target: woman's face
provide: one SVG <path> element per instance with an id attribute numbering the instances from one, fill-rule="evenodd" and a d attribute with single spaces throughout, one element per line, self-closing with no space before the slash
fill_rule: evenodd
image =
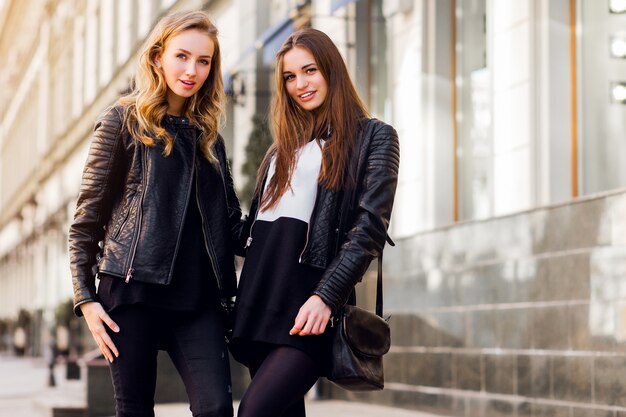
<path id="1" fill-rule="evenodd" d="M 327 82 L 320 71 L 313 56 L 307 49 L 301 48 L 296 46 L 283 55 L 283 78 L 288 95 L 303 109 L 308 111 L 312 111 L 320 107 L 327 97 L 328 91 L 328 86 Z"/>
<path id="2" fill-rule="evenodd" d="M 214 51 L 214 42 L 207 34 L 198 30 L 190 29 L 172 37 L 167 41 L 165 49 L 155 62 L 162 72 L 168 87 L 167 98 L 170 109 L 175 114 L 179 113 L 186 99 L 198 92 L 206 80 L 211 70 L 211 62 Z"/>

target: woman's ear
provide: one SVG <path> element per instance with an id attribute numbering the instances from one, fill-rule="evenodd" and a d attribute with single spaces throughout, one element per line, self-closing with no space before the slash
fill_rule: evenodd
<path id="1" fill-rule="evenodd" d="M 154 60 L 154 63 L 156 67 L 160 69 L 161 67 L 161 62 L 160 57 L 156 57 Z"/>

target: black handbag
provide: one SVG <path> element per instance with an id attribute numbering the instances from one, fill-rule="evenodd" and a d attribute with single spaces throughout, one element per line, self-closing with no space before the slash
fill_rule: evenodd
<path id="1" fill-rule="evenodd" d="M 347 390 L 354 391 L 367 391 L 382 390 L 384 386 L 383 355 L 390 350 L 390 328 L 388 322 L 383 317 L 382 272 L 382 253 L 378 260 L 378 270 L 376 304 L 376 314 L 352 305 L 346 304 L 336 319 L 337 325 L 332 344 L 332 356 L 328 379 L 332 382 Z"/>

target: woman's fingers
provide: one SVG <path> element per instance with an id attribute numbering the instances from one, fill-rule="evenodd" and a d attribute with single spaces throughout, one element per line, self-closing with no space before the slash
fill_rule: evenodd
<path id="1" fill-rule="evenodd" d="M 105 324 L 116 333 L 119 332 L 119 327 L 103 309 L 100 316 L 100 317 Z"/>
<path id="2" fill-rule="evenodd" d="M 290 335 L 296 334 L 301 336 L 312 335 L 317 335 L 321 334 L 325 331 L 326 325 L 330 317 L 331 311 L 329 307 L 325 304 L 319 296 L 313 295 L 306 301 L 300 309 L 294 322 L 294 326 L 290 331 Z"/>
<path id="3" fill-rule="evenodd" d="M 104 310 L 99 302 L 90 302 L 81 305 L 81 309 L 93 337 L 105 358 L 111 362 L 119 355 L 117 348 L 108 334 L 105 326 L 107 326 L 116 332 L 119 332 L 119 327 Z"/>
<path id="4" fill-rule="evenodd" d="M 290 331 L 290 335 L 292 335 L 299 334 L 304 326 L 307 320 L 302 311 L 302 309 L 300 309 L 300 310 L 294 321 L 294 325 Z"/>
<path id="5" fill-rule="evenodd" d="M 113 362 L 114 357 L 118 357 L 119 353 L 115 345 L 109 335 L 105 332 L 101 337 L 101 339 L 103 343 L 103 347 L 100 347 L 104 354 L 105 349 L 109 354 L 110 361 Z"/>

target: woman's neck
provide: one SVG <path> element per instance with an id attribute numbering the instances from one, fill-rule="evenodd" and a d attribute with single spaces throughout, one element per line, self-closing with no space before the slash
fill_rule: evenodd
<path id="1" fill-rule="evenodd" d="M 168 107 L 166 113 L 173 116 L 182 116 L 183 109 L 185 101 L 185 99 L 181 97 L 177 96 L 172 92 L 168 90 L 168 95 L 167 99 Z"/>

